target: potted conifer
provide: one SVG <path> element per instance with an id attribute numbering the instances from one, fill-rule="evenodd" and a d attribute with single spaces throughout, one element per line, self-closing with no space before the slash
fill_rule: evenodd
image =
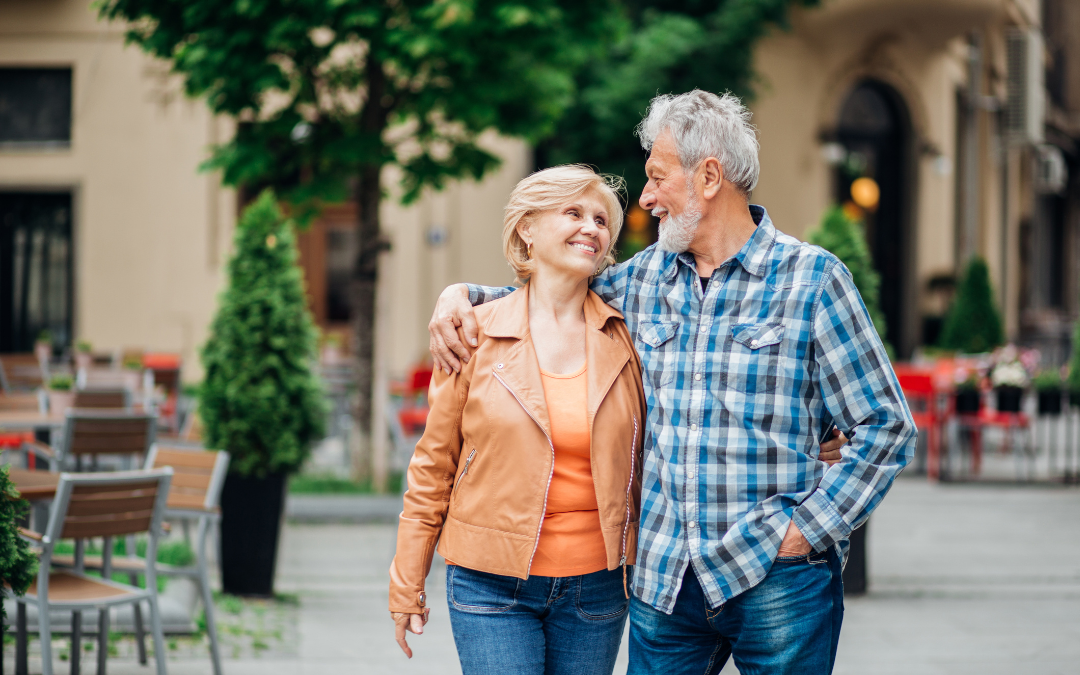
<path id="1" fill-rule="evenodd" d="M 273 192 L 266 190 L 245 210 L 237 227 L 233 255 L 228 265 L 228 280 L 201 355 L 206 377 L 199 391 L 199 410 L 207 446 L 226 450 L 231 454 L 230 470 L 222 493 L 221 558 L 223 588 L 226 592 L 243 595 L 271 596 L 287 476 L 299 470 L 313 442 L 323 437 L 325 419 L 324 395 L 316 373 L 317 349 L 316 329 L 307 305 L 291 220 L 284 219 Z"/>
<path id="2" fill-rule="evenodd" d="M 16 595 L 23 595 L 33 580 L 37 567 L 37 560 L 26 541 L 18 533 L 19 522 L 25 518 L 29 510 L 29 504 L 19 496 L 18 492 L 10 480 L 7 466 L 0 466 L 0 588 L 9 587 Z M 0 645 L 3 645 L 5 612 L 0 602 Z"/>
<path id="3" fill-rule="evenodd" d="M 941 335 L 940 346 L 945 349 L 972 354 L 988 352 L 1004 342 L 1004 335 L 1000 314 L 995 303 L 987 265 L 980 257 L 973 257 L 969 263 L 957 292 L 957 296 L 946 318 Z"/>
<path id="4" fill-rule="evenodd" d="M 1039 372 L 1033 379 L 1033 384 L 1037 394 L 1039 415 L 1060 415 L 1062 411 L 1063 383 L 1060 372 L 1056 369 L 1048 369 Z"/>
<path id="5" fill-rule="evenodd" d="M 1075 327 L 1072 342 L 1072 354 L 1066 381 L 1066 387 L 1069 393 L 1069 402 L 1072 407 L 1080 407 L 1080 320 L 1078 320 Z"/>

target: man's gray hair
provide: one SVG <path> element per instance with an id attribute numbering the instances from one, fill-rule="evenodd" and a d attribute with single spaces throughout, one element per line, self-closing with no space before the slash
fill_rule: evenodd
<path id="1" fill-rule="evenodd" d="M 713 156 L 719 161 L 726 179 L 748 196 L 757 184 L 759 173 L 758 144 L 755 129 L 750 123 L 751 113 L 736 96 L 726 93 L 720 96 L 697 89 L 678 95 L 660 95 L 652 99 L 645 117 L 635 130 L 645 150 L 650 151 L 657 138 L 666 130 L 671 131 L 681 166 L 688 172 L 694 171 L 703 160 Z"/>

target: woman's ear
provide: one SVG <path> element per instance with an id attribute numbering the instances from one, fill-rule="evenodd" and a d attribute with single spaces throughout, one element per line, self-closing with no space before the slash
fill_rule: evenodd
<path id="1" fill-rule="evenodd" d="M 526 245 L 532 244 L 532 237 L 530 231 L 531 222 L 527 222 L 525 218 L 523 218 L 516 224 L 516 229 L 518 234 Z"/>

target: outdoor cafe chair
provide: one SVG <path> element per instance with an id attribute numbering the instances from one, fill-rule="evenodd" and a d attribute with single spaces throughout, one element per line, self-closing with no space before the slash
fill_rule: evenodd
<path id="1" fill-rule="evenodd" d="M 48 461 L 52 470 L 62 470 L 69 467 L 78 472 L 83 470 L 84 457 L 89 459 L 91 470 L 97 469 L 100 455 L 145 455 L 155 439 L 157 419 L 154 414 L 108 409 L 97 410 L 73 408 L 68 410 L 59 441 L 54 447 L 38 441 L 24 443 L 23 449 Z"/>
<path id="2" fill-rule="evenodd" d="M 25 595 L 16 597 L 7 589 L 4 594 L 18 603 L 37 606 L 43 675 L 53 675 L 50 610 L 72 611 L 71 672 L 78 675 L 81 652 L 82 614 L 84 610 L 98 609 L 98 675 L 105 675 L 108 652 L 109 609 L 115 605 L 148 602 L 158 675 L 166 675 L 165 649 L 157 593 L 156 553 L 173 471 L 167 467 L 155 470 L 89 474 L 61 474 L 45 533 L 22 530 L 23 534 L 41 545 L 38 576 Z M 112 538 L 118 536 L 131 536 L 144 533 L 148 535 L 147 562 L 144 568 L 146 588 L 112 581 Z M 81 546 L 76 546 L 76 559 L 73 569 L 53 569 L 54 546 L 62 539 L 82 540 L 99 537 L 104 539 L 101 578 L 91 577 L 85 573 Z M 19 634 L 25 634 L 25 624 L 19 626 Z M 26 614 L 19 612 L 20 623 Z"/>
<path id="3" fill-rule="evenodd" d="M 131 410 L 132 398 L 130 391 L 124 388 L 85 388 L 75 390 L 73 407 L 80 409 L 97 409 L 106 408 Z"/>
<path id="4" fill-rule="evenodd" d="M 214 675 L 222 675 L 212 593 L 209 577 L 208 548 L 211 533 L 218 527 L 220 520 L 220 497 L 229 463 L 228 452 L 208 450 L 197 446 L 181 446 L 154 443 L 144 463 L 147 471 L 171 467 L 173 475 L 164 516 L 166 521 L 179 521 L 184 524 L 185 535 L 189 534 L 189 525 L 194 524 L 196 528 L 195 542 L 196 562 L 193 566 L 179 567 L 157 563 L 158 576 L 191 578 L 197 583 L 203 603 Z M 129 547 L 128 556 L 113 558 L 113 571 L 127 573 L 134 584 L 138 574 L 145 573 L 145 561 L 135 556 Z M 147 661 L 140 611 L 137 604 L 135 610 L 136 638 L 140 664 Z M 101 570 L 105 560 L 100 556 L 84 556 L 83 568 Z M 58 557 L 54 558 L 57 564 L 71 566 L 74 562 L 73 557 Z"/>
<path id="5" fill-rule="evenodd" d="M 6 395 L 20 391 L 32 391 L 42 387 L 48 380 L 47 364 L 40 362 L 34 353 L 10 353 L 0 356 L 0 388 Z"/>

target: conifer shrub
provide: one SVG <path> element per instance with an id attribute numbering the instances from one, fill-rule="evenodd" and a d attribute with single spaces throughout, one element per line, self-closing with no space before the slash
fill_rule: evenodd
<path id="1" fill-rule="evenodd" d="M 8 585 L 15 594 L 23 595 L 36 575 L 37 561 L 26 540 L 22 539 L 18 533 L 19 521 L 25 517 L 29 510 L 29 504 L 21 498 L 10 480 L 8 467 L 0 465 L 0 589 Z M 0 602 L 0 647 L 3 644 L 5 610 Z"/>
<path id="2" fill-rule="evenodd" d="M 833 206 L 826 211 L 818 228 L 809 234 L 809 243 L 822 247 L 835 255 L 849 270 L 877 331 L 890 356 L 894 356 L 892 347 L 886 340 L 886 320 L 880 308 L 880 277 L 873 265 L 872 257 L 861 224 L 848 217 L 839 206 Z"/>
<path id="3" fill-rule="evenodd" d="M 1080 319 L 1076 323 L 1072 339 L 1071 352 L 1072 351 L 1066 383 L 1066 387 L 1070 392 L 1072 398 L 1075 402 L 1074 404 L 1080 405 Z"/>
<path id="4" fill-rule="evenodd" d="M 983 353 L 989 351 L 1005 343 L 1001 317 L 993 297 L 993 291 L 986 262 L 977 255 L 970 260 L 952 306 L 944 322 L 940 343 L 943 348 L 964 353 Z"/>
<path id="5" fill-rule="evenodd" d="M 231 453 L 230 472 L 257 477 L 298 471 L 313 442 L 324 436 L 325 397 L 315 369 L 317 361 L 317 334 L 305 296 L 292 222 L 284 217 L 271 190 L 266 190 L 244 211 L 236 231 L 233 254 L 228 265 L 228 281 L 201 355 L 206 377 L 199 391 L 199 406 L 207 446 Z"/>

